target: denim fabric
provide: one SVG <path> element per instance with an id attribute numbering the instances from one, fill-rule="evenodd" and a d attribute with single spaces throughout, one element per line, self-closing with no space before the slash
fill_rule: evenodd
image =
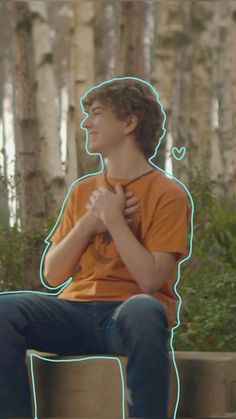
<path id="1" fill-rule="evenodd" d="M 146 294 L 134 295 L 124 301 L 71 301 L 60 299 L 55 296 L 23 292 L 0 294 L 0 417 L 6 419 L 16 417 L 34 417 L 33 408 L 31 404 L 30 385 L 26 362 L 26 349 L 33 349 L 44 352 L 50 352 L 62 355 L 87 355 L 91 354 L 112 355 L 127 355 L 126 382 L 126 397 L 128 405 L 129 418 L 148 418 L 167 419 L 170 376 L 170 364 L 168 350 L 168 345 L 170 333 L 166 312 L 162 304 L 153 296 Z"/>

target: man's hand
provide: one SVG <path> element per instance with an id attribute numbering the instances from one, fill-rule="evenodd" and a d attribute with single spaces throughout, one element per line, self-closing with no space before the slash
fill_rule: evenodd
<path id="1" fill-rule="evenodd" d="M 86 204 L 86 209 L 88 210 L 86 214 L 86 219 L 88 219 L 88 225 L 90 229 L 92 229 L 94 234 L 98 234 L 103 233 L 108 231 L 108 226 L 103 223 L 101 219 L 95 216 L 92 210 L 93 205 L 90 202 Z M 126 192 L 125 193 L 125 200 L 126 198 L 125 207 L 123 213 L 128 225 L 132 225 L 133 221 L 132 215 L 137 211 L 139 206 L 138 201 L 139 203 L 139 199 L 138 197 L 133 195 L 133 192 L 129 191 L 128 191 Z"/>
<path id="2" fill-rule="evenodd" d="M 118 216 L 123 215 L 126 200 L 125 193 L 121 185 L 119 184 L 115 184 L 116 193 L 111 192 L 110 190 L 105 187 L 101 187 L 97 190 L 92 193 L 90 197 L 91 209 L 92 213 L 97 217 L 101 219 L 105 225 L 107 221 L 113 220 Z"/>

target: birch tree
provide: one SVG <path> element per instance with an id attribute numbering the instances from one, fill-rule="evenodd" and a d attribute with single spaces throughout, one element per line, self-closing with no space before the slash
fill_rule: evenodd
<path id="1" fill-rule="evenodd" d="M 29 1 L 29 6 L 32 18 L 32 37 L 34 56 L 35 74 L 37 85 L 36 93 L 37 113 L 39 123 L 40 145 L 39 160 L 44 182 L 44 197 L 47 210 L 47 213 L 57 213 L 59 207 L 63 201 L 66 190 L 66 183 L 64 173 L 62 168 L 59 144 L 59 121 L 58 94 L 53 65 L 53 59 L 52 46 L 50 36 L 50 28 L 48 20 L 47 5 L 45 1 Z"/>
<path id="2" fill-rule="evenodd" d="M 182 10 L 179 3 L 175 2 L 156 2 L 154 12 L 153 10 L 154 22 L 154 40 L 152 50 L 152 54 L 151 83 L 157 91 L 159 95 L 159 99 L 163 106 L 166 116 L 166 120 L 165 124 L 166 134 L 157 150 L 157 155 L 154 161 L 157 166 L 165 170 L 165 162 L 167 150 L 167 141 L 168 135 L 173 135 L 172 122 L 174 109 L 173 108 L 172 98 L 173 92 L 174 76 L 177 60 L 177 50 L 179 43 L 179 34 L 182 30 Z"/>
<path id="3" fill-rule="evenodd" d="M 212 139 L 212 151 L 211 170 L 212 168 L 211 178 L 216 181 L 217 189 L 224 205 L 229 198 L 236 202 L 236 76 L 235 72 L 236 64 L 236 52 L 235 48 L 236 30 L 236 7 L 235 2 L 229 1 L 224 3 L 221 1 L 215 3 L 214 10 L 214 16 L 213 37 L 214 45 L 213 86 L 214 98 L 217 104 L 218 118 L 218 123 L 215 135 Z M 219 174 L 222 177 L 218 178 Z"/>
<path id="4" fill-rule="evenodd" d="M 9 197 L 7 185 L 7 159 L 8 159 L 6 147 L 6 129 L 4 109 L 4 101 L 6 97 L 7 92 L 6 87 L 10 77 L 9 71 L 10 65 L 9 51 L 7 47 L 8 43 L 7 17 L 6 9 L 4 3 L 0 3 L 0 60 L 1 64 L 0 69 L 0 106 L 1 136 L 2 142 L 0 164 L 1 164 L 0 173 L 1 178 L 0 181 L 0 228 L 6 228 L 10 226 L 9 220 L 10 216 L 9 201 Z"/>
<path id="5" fill-rule="evenodd" d="M 94 59 L 95 55 L 94 48 L 94 2 L 89 0 L 88 1 L 73 2 L 74 18 L 74 25 L 71 29 L 71 33 L 72 37 L 71 41 L 72 45 L 71 60 L 71 69 L 72 73 L 70 79 L 71 84 L 70 88 L 69 105 L 71 114 L 69 122 L 71 126 L 69 129 L 73 136 L 74 132 L 76 144 L 78 160 L 77 164 L 78 168 L 77 172 L 79 177 L 83 174 L 93 173 L 100 160 L 95 156 L 91 156 L 87 153 L 85 145 L 86 135 L 86 131 L 81 129 L 80 125 L 85 116 L 82 112 L 80 102 L 81 97 L 94 85 L 95 77 L 95 66 Z M 74 137 L 68 137 L 68 153 L 72 153 L 74 148 Z"/>
<path id="6" fill-rule="evenodd" d="M 99 83 L 117 76 L 116 71 L 116 65 L 118 50 L 118 31 L 119 27 L 117 18 L 119 6 L 117 2 L 113 0 L 106 0 L 99 2 L 94 1 L 95 11 L 94 27 L 95 65 L 95 75 L 96 83 Z"/>
<path id="7" fill-rule="evenodd" d="M 38 223 L 44 219 L 45 215 L 45 202 L 42 198 L 44 195 L 43 178 L 39 162 L 40 138 L 36 106 L 35 79 L 32 38 L 32 26 L 31 15 L 26 2 L 13 2 L 9 5 L 9 11 L 12 12 L 13 28 L 14 55 L 15 61 L 16 95 L 15 112 L 18 129 L 18 135 L 15 137 L 17 166 L 20 171 L 20 203 L 21 223 L 22 241 L 21 252 L 22 258 L 23 288 L 32 288 L 32 285 L 38 275 L 38 270 L 35 263 L 36 253 L 33 244 L 28 242 L 27 237 L 27 233 L 31 233 Z"/>

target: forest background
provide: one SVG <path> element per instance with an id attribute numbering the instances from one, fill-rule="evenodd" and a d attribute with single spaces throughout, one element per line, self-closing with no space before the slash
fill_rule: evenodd
<path id="1" fill-rule="evenodd" d="M 178 291 L 183 301 L 181 309 L 181 323 L 175 333 L 174 344 L 175 350 L 236 351 L 236 133 L 236 2 L 229 0 L 123 1 L 93 0 L 77 1 L 0 1 L 0 292 L 16 290 L 31 290 L 47 292 L 40 280 L 40 262 L 46 245 L 44 241 L 55 224 L 66 194 L 72 182 L 84 175 L 102 170 L 99 156 L 88 156 L 85 149 L 85 131 L 79 126 L 84 117 L 80 105 L 80 97 L 95 85 L 115 77 L 138 77 L 150 83 L 158 93 L 166 115 L 166 135 L 152 161 L 155 165 L 170 172 L 188 187 L 194 202 L 194 220 L 192 256 L 182 266 Z M 171 150 L 175 147 L 186 147 L 186 154 L 182 160 L 174 160 Z"/>

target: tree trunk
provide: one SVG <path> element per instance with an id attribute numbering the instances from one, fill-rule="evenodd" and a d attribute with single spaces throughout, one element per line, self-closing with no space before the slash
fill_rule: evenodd
<path id="1" fill-rule="evenodd" d="M 50 39 L 50 28 L 48 24 L 47 6 L 45 1 L 30 1 L 29 3 L 32 19 L 32 34 L 35 68 L 35 74 L 37 85 L 36 93 L 37 109 L 37 114 L 39 122 L 40 144 L 40 151 L 39 155 L 40 167 L 42 171 L 45 191 L 44 196 L 47 214 L 58 212 L 58 208 L 63 201 L 66 191 L 66 184 L 64 172 L 62 166 L 59 142 L 60 133 L 59 132 L 59 121 L 58 96 L 53 65 L 53 58 L 52 47 Z"/>
<path id="2" fill-rule="evenodd" d="M 145 57 L 146 53 L 145 42 L 147 32 L 146 31 L 146 23 L 147 9 L 144 1 L 137 2 L 133 1 L 123 1 L 119 3 L 120 9 L 119 13 L 120 31 L 119 41 L 120 45 L 119 58 L 117 71 L 119 75 L 126 76 L 140 77 L 146 80 L 149 78 L 148 66 L 145 66 Z"/>
<path id="3" fill-rule="evenodd" d="M 210 179 L 210 174 L 209 165 L 211 153 L 212 122 L 211 118 L 212 104 L 212 22 L 214 6 L 211 2 L 199 2 L 195 1 L 191 2 L 185 1 L 183 9 L 183 24 L 179 39 L 181 41 L 176 49 L 178 54 L 175 74 L 173 108 L 173 117 L 171 118 L 172 130 L 174 138 L 174 145 L 179 148 L 186 146 L 186 153 L 183 159 L 179 160 L 173 159 L 174 174 L 186 185 L 190 187 L 192 175 L 200 172 L 202 179 Z"/>
<path id="4" fill-rule="evenodd" d="M 84 174 L 93 173 L 99 169 L 100 158 L 89 155 L 86 149 L 86 131 L 80 127 L 81 121 L 85 118 L 85 114 L 82 113 L 80 101 L 81 97 L 92 87 L 94 86 L 95 76 L 95 62 L 94 39 L 94 2 L 86 1 L 73 2 L 75 27 L 73 31 L 74 37 L 72 41 L 74 45 L 75 82 L 73 88 L 75 92 L 75 120 L 76 140 L 78 160 L 78 177 Z"/>
<path id="5" fill-rule="evenodd" d="M 214 51 L 215 55 L 214 68 L 214 92 L 219 106 L 218 111 L 218 135 L 216 139 L 220 157 L 220 166 L 212 166 L 216 170 L 211 174 L 214 181 L 216 175 L 222 174 L 221 179 L 221 183 L 220 196 L 222 204 L 226 205 L 226 203 L 230 198 L 236 201 L 236 108 L 236 78 L 235 74 L 236 62 L 235 54 L 236 54 L 235 46 L 236 26 L 236 5 L 230 2 L 216 2 L 214 9 L 215 24 L 214 25 Z M 211 156 L 213 161 L 215 156 Z M 223 169 L 223 173 L 219 173 Z"/>
<path id="6" fill-rule="evenodd" d="M 94 2 L 95 10 L 95 23 L 94 27 L 95 35 L 94 41 L 95 47 L 95 70 L 96 84 L 103 82 L 117 76 L 115 69 L 116 65 L 117 48 L 117 44 L 118 26 L 116 18 L 118 11 L 118 4 L 113 0 L 105 0 L 101 2 Z"/>
<path id="7" fill-rule="evenodd" d="M 45 216 L 45 209 L 43 179 L 38 157 L 40 148 L 40 139 L 36 107 L 35 80 L 35 74 L 33 58 L 32 33 L 32 26 L 31 15 L 26 2 L 13 2 L 8 4 L 9 10 L 12 11 L 12 18 L 14 26 L 13 39 L 14 46 L 16 89 L 16 122 L 19 128 L 19 136 L 15 136 L 16 150 L 16 159 L 18 159 L 18 165 L 20 172 L 20 198 L 21 226 L 22 240 L 21 244 L 22 266 L 22 287 L 32 289 L 35 278 L 39 277 L 36 261 L 38 256 L 38 249 L 30 239 L 28 233 L 32 233 L 38 222 L 41 223 Z"/>

